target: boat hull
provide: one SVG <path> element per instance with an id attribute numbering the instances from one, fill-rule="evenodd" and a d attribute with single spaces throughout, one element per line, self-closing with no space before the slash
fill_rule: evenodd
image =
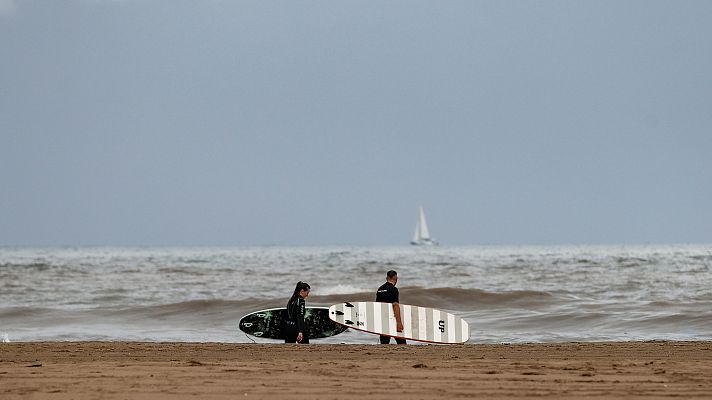
<path id="1" fill-rule="evenodd" d="M 432 240 L 422 240 L 418 241 L 411 241 L 410 244 L 416 246 L 437 246 L 440 244 L 436 241 Z"/>

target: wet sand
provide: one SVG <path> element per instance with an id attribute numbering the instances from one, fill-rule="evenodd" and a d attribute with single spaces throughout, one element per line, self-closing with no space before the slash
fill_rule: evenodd
<path id="1" fill-rule="evenodd" d="M 428 346 L 326 345 L 100 342 L 49 342 L 45 343 L 0 343 L 0 399 L 170 399 L 183 398 L 236 399 L 312 398 L 325 399 L 363 398 L 376 399 L 418 399 L 472 397 L 488 399 L 537 397 L 567 399 L 588 398 L 605 399 L 712 398 L 712 342 L 651 342 Z"/>

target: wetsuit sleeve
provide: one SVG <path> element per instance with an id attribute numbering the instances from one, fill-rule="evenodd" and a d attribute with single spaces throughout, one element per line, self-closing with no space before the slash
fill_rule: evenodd
<path id="1" fill-rule="evenodd" d="M 298 332 L 306 333 L 305 332 L 305 320 L 304 322 L 305 314 L 305 302 L 304 300 L 300 298 L 298 304 L 298 309 L 297 324 Z"/>

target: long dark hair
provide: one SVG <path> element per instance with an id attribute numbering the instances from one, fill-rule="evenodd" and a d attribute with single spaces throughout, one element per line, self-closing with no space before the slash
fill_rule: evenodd
<path id="1" fill-rule="evenodd" d="M 310 290 L 310 286 L 309 284 L 305 282 L 299 281 L 296 286 L 293 294 L 290 300 L 290 301 L 295 299 L 295 298 L 299 296 L 300 292 L 303 290 Z"/>

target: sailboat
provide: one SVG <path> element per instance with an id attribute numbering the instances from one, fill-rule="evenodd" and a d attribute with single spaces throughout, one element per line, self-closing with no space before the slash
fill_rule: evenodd
<path id="1" fill-rule="evenodd" d="M 422 205 L 419 210 L 419 217 L 413 238 L 409 244 L 419 246 L 435 246 L 439 244 L 435 239 L 431 238 L 427 225 Z"/>

